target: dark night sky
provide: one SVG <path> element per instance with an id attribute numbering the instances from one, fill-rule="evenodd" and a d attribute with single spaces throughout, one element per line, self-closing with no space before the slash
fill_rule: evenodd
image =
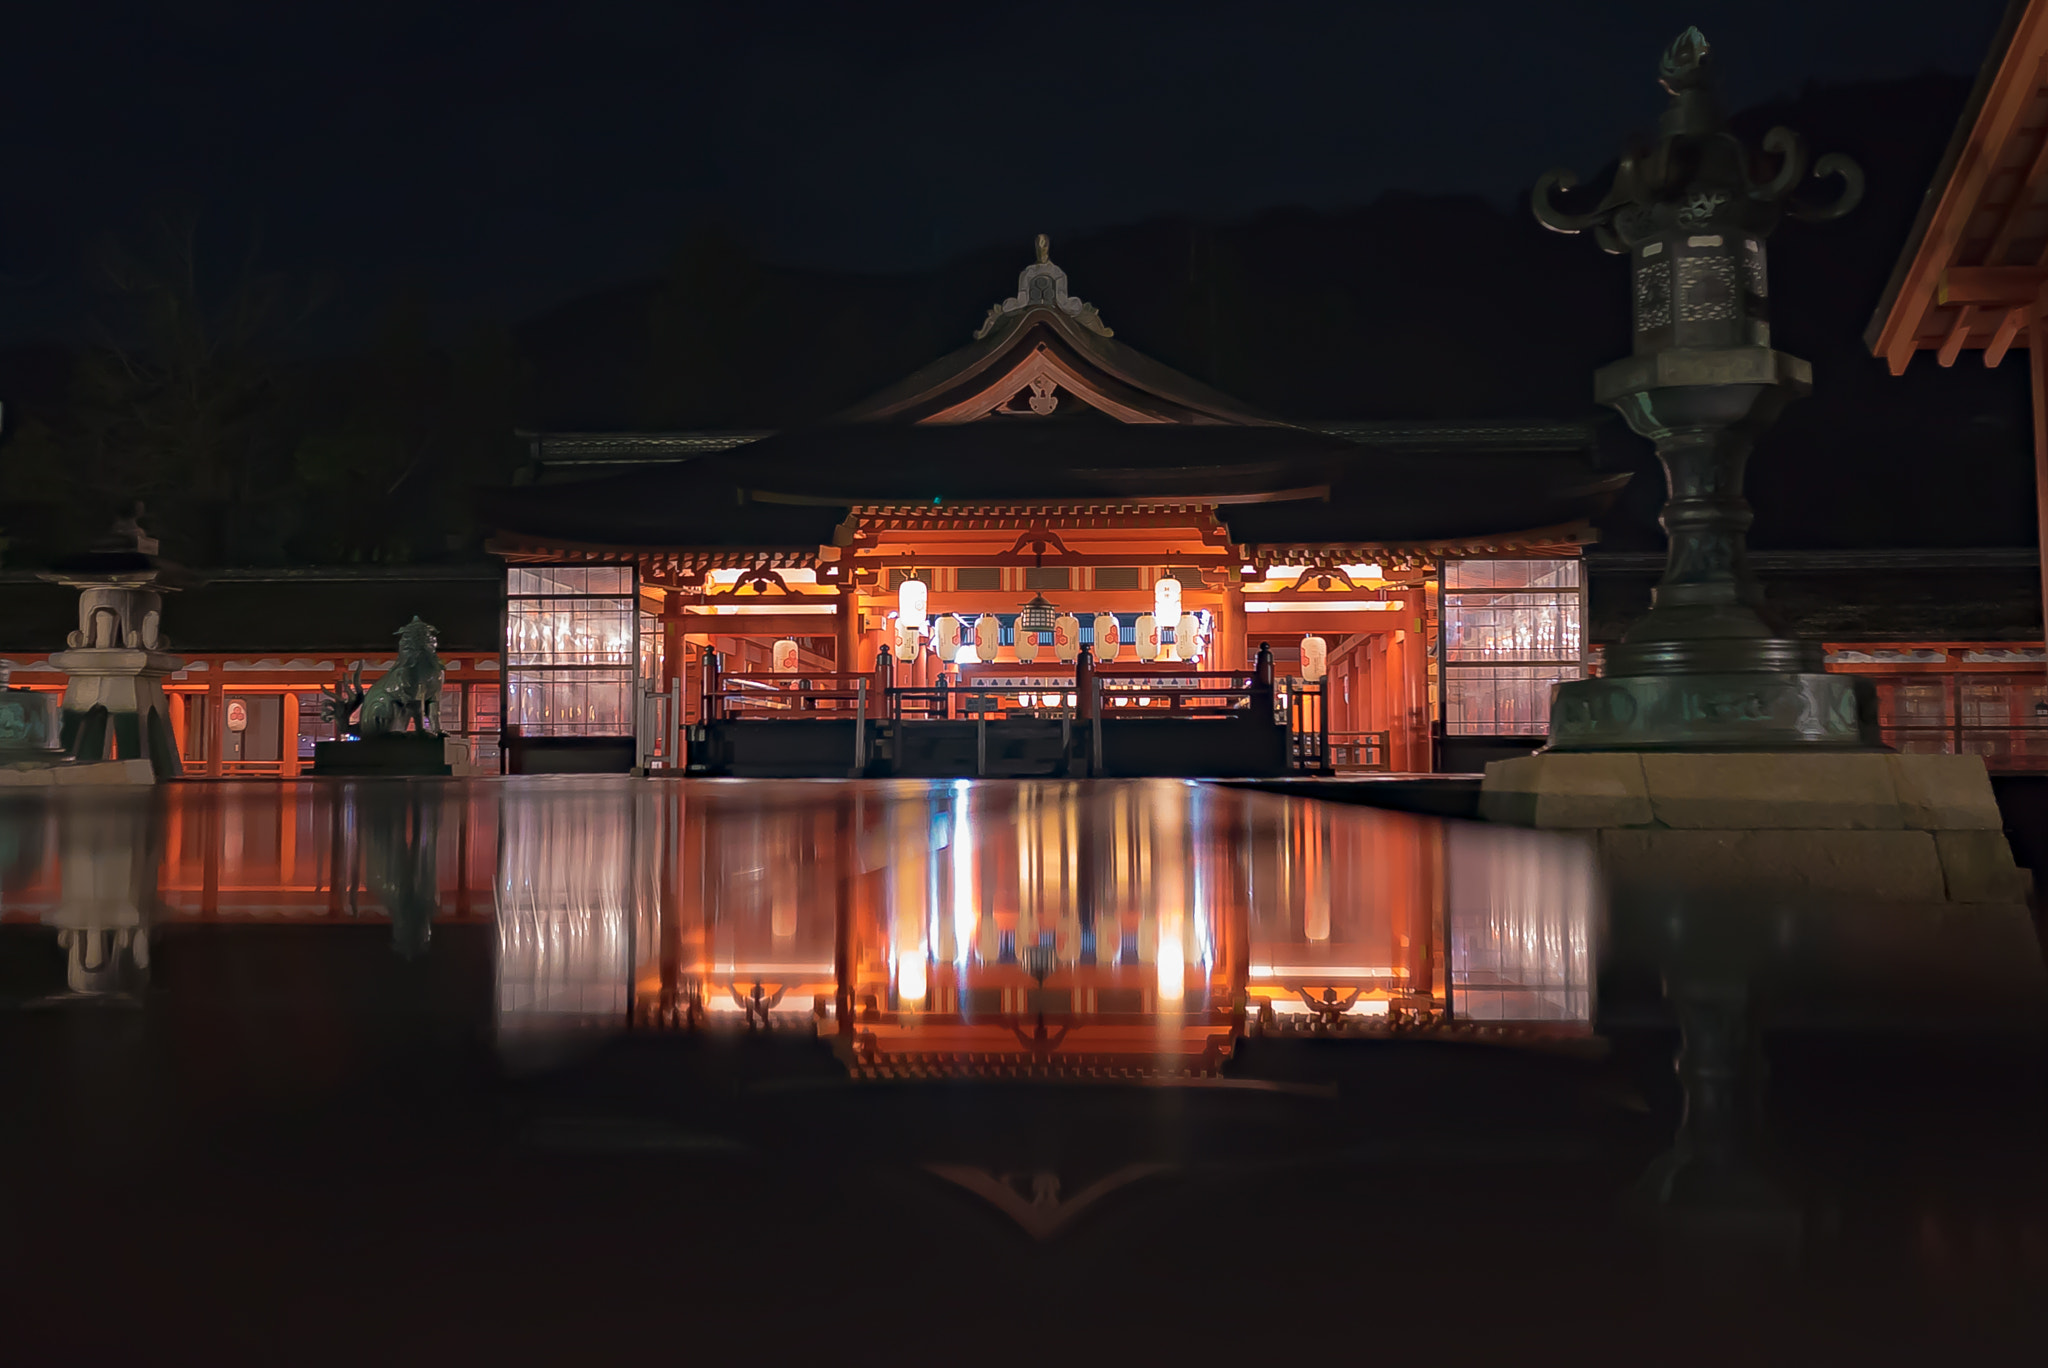
<path id="1" fill-rule="evenodd" d="M 1178 213 L 1228 220 L 1278 205 L 1344 206 L 1392 189 L 1508 194 L 1559 162 L 1594 174 L 1627 132 L 1655 118 L 1654 60 L 1677 29 L 1697 22 L 1716 46 L 1734 106 L 1823 82 L 1977 69 L 2006 0 L 1528 0 L 1461 3 L 1025 3 L 912 9 L 848 4 L 625 5 L 596 0 L 519 11 L 502 0 L 366 0 L 339 6 L 235 0 L 15 6 L 0 94 L 7 140 L 0 200 L 0 341 L 71 332 L 83 305 L 80 258 L 94 234 L 135 230 L 150 205 L 191 202 L 230 245 L 260 221 L 271 266 L 336 270 L 360 307 L 405 283 L 425 287 L 453 317 L 511 317 L 597 285 L 653 273 L 688 225 L 715 218 L 782 263 L 877 271 L 922 268 L 973 247 Z"/>

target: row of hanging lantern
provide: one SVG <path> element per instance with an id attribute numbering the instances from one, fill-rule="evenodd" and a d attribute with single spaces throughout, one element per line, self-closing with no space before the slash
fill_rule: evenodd
<path id="1" fill-rule="evenodd" d="M 996 661 L 1000 647 L 1001 620 L 995 613 L 982 613 L 970 629 L 960 617 L 948 613 L 930 621 L 927 632 L 897 618 L 893 651 L 900 661 L 915 661 L 928 638 L 931 649 L 945 662 L 956 661 L 964 647 L 972 645 L 976 659 L 984 663 Z M 1155 614 L 1138 617 L 1130 646 L 1141 662 L 1167 661 L 1195 662 L 1201 658 L 1205 644 L 1201 620 L 1194 614 L 1182 614 L 1174 624 L 1174 640 L 1162 642 Z M 1036 661 L 1046 644 L 1041 638 L 1049 635 L 1052 656 L 1061 663 L 1073 663 L 1081 645 L 1081 621 L 1071 613 L 1054 613 L 1047 625 L 1037 626 L 1020 613 L 1013 640 L 1016 657 L 1022 664 Z M 1123 648 L 1122 631 L 1115 615 L 1101 613 L 1093 619 L 1094 655 L 1099 662 L 1115 661 Z"/>
<path id="2" fill-rule="evenodd" d="M 922 579 L 906 578 L 899 584 L 892 648 L 897 660 L 916 661 L 926 638 L 942 661 L 954 662 L 970 639 L 979 661 L 994 662 L 1000 649 L 1000 620 L 995 613 L 980 613 L 970 634 L 959 615 L 945 614 L 934 621 L 928 618 L 928 586 Z M 1154 612 L 1137 617 L 1131 643 L 1138 661 L 1197 662 L 1206 646 L 1201 620 L 1194 614 L 1181 612 L 1181 584 L 1169 575 L 1154 583 Z M 1041 594 L 1035 594 L 1016 617 L 1014 645 L 1018 661 L 1029 664 L 1038 658 L 1042 634 L 1050 634 L 1054 657 L 1063 664 L 1075 661 L 1080 647 L 1080 620 L 1071 613 L 1062 613 Z M 1103 662 L 1115 661 L 1122 645 L 1118 618 L 1105 612 L 1093 618 L 1095 658 Z M 798 667 L 796 641 L 786 638 L 773 644 L 773 669 L 779 673 L 795 673 Z M 1161 623 L 1173 631 L 1173 641 L 1161 642 Z"/>

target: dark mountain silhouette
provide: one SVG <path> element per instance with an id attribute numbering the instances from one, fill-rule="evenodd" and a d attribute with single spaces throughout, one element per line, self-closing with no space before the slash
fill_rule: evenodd
<path id="1" fill-rule="evenodd" d="M 1164 218 L 1054 242 L 1053 256 L 1123 341 L 1266 410 L 1302 419 L 1591 418 L 1591 371 L 1627 351 L 1626 262 L 1537 226 L 1519 200 L 1503 207 L 1475 197 L 1392 196 L 1348 211 L 1277 210 L 1227 226 Z M 1760 547 L 2024 545 L 2034 541 L 2025 366 L 1986 372 L 1971 356 L 1949 371 L 1923 356 L 1899 379 L 1866 353 L 1860 335 L 1903 243 L 1968 89 L 1965 79 L 1932 75 L 1900 81 L 1811 89 L 1736 118 L 1751 143 L 1779 122 L 1804 134 L 1815 151 L 1845 151 L 1865 166 L 1870 186 L 1859 210 L 1833 225 L 1788 224 L 1771 242 L 1776 342 L 1815 364 L 1816 391 L 1761 441 L 1751 472 Z M 532 405 L 539 424 L 558 429 L 789 427 L 821 419 L 962 343 L 1029 258 L 1030 224 L 1021 224 L 1016 246 L 985 249 L 937 271 L 909 276 L 835 275 L 761 267 L 709 235 L 684 249 L 670 278 L 607 291 L 533 319 L 518 332 L 538 379 Z M 1606 445 L 1640 474 L 1606 531 L 1610 549 L 1655 548 L 1662 482 L 1647 444 L 1627 437 Z M 696 344 L 663 349 L 648 320 L 664 310 L 691 318 Z"/>
<path id="2" fill-rule="evenodd" d="M 1521 198 L 1498 204 L 1470 196 L 1391 195 L 1349 211 L 1279 209 L 1228 225 L 1166 218 L 1055 239 L 1052 255 L 1123 342 L 1270 413 L 1300 419 L 1596 418 L 1591 372 L 1627 352 L 1627 265 L 1584 238 L 1554 235 L 1537 226 Z M 1845 151 L 1865 166 L 1870 189 L 1855 214 L 1831 225 L 1787 224 L 1771 243 L 1775 340 L 1813 363 L 1817 390 L 1761 441 L 1750 471 L 1758 547 L 2031 545 L 2035 539 L 2026 365 L 2018 358 L 1987 372 L 1972 354 L 1947 371 L 1924 354 L 1897 379 L 1865 352 L 1861 336 L 1963 104 L 1967 80 L 1931 75 L 1901 81 L 1814 88 L 1736 119 L 1752 144 L 1776 122 L 1802 132 L 1816 152 Z M 552 309 L 514 328 L 493 375 L 519 375 L 512 400 L 449 400 L 425 449 L 479 452 L 502 441 L 504 479 L 518 463 L 514 427 L 572 430 L 790 429 L 827 417 L 967 342 L 990 303 L 1010 293 L 1040 224 L 1019 223 L 1015 242 L 988 247 L 933 271 L 904 275 L 837 274 L 764 264 L 715 228 L 691 234 L 662 278 L 610 288 Z M 1638 476 L 1604 528 L 1604 550 L 1657 549 L 1662 480 L 1647 443 L 1621 432 L 1602 443 L 1603 459 Z M 34 422 L 62 430 L 68 367 L 48 348 L 0 353 L 0 392 L 11 432 Z M 298 432 L 279 456 L 289 492 L 290 450 L 302 450 L 364 369 L 345 357 L 305 371 Z M 319 518 L 266 512 L 270 527 L 323 527 L 380 523 L 335 509 L 330 489 Z M 360 555 L 405 558 L 442 554 L 423 533 Z M 19 540 L 34 521 L 4 507 L 9 447 L 0 443 L 0 520 Z M 352 422 L 403 421 L 410 405 L 393 401 Z M 475 454 L 447 466 L 481 475 L 491 463 Z M 282 555 L 332 555 L 308 542 Z M 255 554 L 222 542 L 219 559 Z M 450 422 L 480 425 L 475 433 L 451 435 Z M 471 387 L 481 397 L 506 392 L 496 383 Z M 1605 173 L 1579 166 L 1597 192 Z"/>

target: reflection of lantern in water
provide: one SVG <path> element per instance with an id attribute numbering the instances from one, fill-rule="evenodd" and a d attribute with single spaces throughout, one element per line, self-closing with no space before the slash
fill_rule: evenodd
<path id="1" fill-rule="evenodd" d="M 798 667 L 798 645 L 793 639 L 784 638 L 775 642 L 772 649 L 772 668 L 777 673 L 794 673 Z"/>
<path id="2" fill-rule="evenodd" d="M 1327 645 L 1325 639 L 1315 634 L 1303 637 L 1301 644 L 1301 678 L 1312 683 L 1320 680 L 1325 676 L 1327 665 Z"/>
<path id="3" fill-rule="evenodd" d="M 1118 654 L 1119 636 L 1118 622 L 1115 616 L 1106 613 L 1097 615 L 1094 620 L 1095 658 L 1099 661 L 1113 661 Z"/>
<path id="4" fill-rule="evenodd" d="M 1156 617 L 1152 613 L 1139 616 L 1135 625 L 1135 651 L 1139 661 L 1150 662 L 1158 658 L 1160 653 L 1159 636 Z"/>
<path id="5" fill-rule="evenodd" d="M 1176 629 L 1176 653 L 1181 660 L 1191 662 L 1199 660 L 1202 646 L 1199 622 L 1193 614 L 1183 614 L 1179 619 Z"/>
<path id="6" fill-rule="evenodd" d="M 921 579 L 905 578 L 899 586 L 898 616 L 901 621 L 919 631 L 925 629 L 927 613 L 927 586 Z"/>
<path id="7" fill-rule="evenodd" d="M 994 613 L 983 613 L 978 618 L 974 630 L 975 649 L 979 660 L 984 663 L 996 661 L 999 649 L 1000 622 Z"/>
<path id="8" fill-rule="evenodd" d="M 942 661 L 951 662 L 958 656 L 963 634 L 963 625 L 956 615 L 948 614 L 936 619 L 932 633 L 934 649 Z"/>
<path id="9" fill-rule="evenodd" d="M 897 966 L 897 985 L 899 1002 L 905 1007 L 923 1004 L 928 990 L 927 967 L 925 953 L 921 949 L 907 950 L 899 955 Z"/>
<path id="10" fill-rule="evenodd" d="M 1162 917 L 1160 921 L 1159 941 L 1156 959 L 1158 997 L 1162 1003 L 1179 1002 L 1184 998 L 1186 970 L 1182 947 L 1179 919 Z"/>
<path id="11" fill-rule="evenodd" d="M 918 658 L 920 647 L 919 629 L 908 622 L 898 621 L 898 637 L 895 654 L 898 660 L 905 662 L 913 662 Z"/>
<path id="12" fill-rule="evenodd" d="M 1073 614 L 1063 614 L 1056 619 L 1053 630 L 1053 644 L 1056 658 L 1063 663 L 1074 661 L 1078 653 L 1079 621 Z"/>

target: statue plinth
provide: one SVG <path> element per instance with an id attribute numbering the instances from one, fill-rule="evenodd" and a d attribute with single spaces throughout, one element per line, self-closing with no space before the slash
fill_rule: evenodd
<path id="1" fill-rule="evenodd" d="M 449 758 L 450 739 L 435 733 L 411 731 L 387 733 L 364 738 L 316 743 L 312 777 L 426 777 L 449 776 L 455 772 Z"/>

